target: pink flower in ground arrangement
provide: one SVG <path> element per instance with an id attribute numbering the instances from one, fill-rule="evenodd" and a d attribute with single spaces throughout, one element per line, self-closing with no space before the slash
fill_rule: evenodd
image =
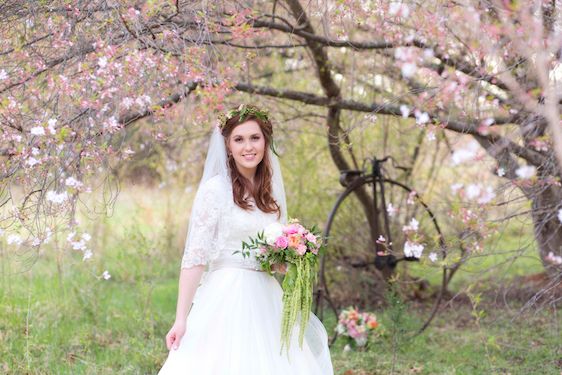
<path id="1" fill-rule="evenodd" d="M 367 345 L 369 336 L 373 333 L 371 332 L 378 327 L 378 323 L 374 314 L 366 312 L 359 312 L 356 308 L 350 307 L 341 312 L 338 318 L 338 323 L 335 329 L 337 333 L 348 337 L 356 347 L 362 347 Z"/>
<path id="2" fill-rule="evenodd" d="M 355 338 L 359 337 L 360 335 L 356 328 L 354 327 L 350 327 L 352 328 L 348 328 L 348 332 L 350 336 L 350 337 Z"/>
<path id="3" fill-rule="evenodd" d="M 286 236 L 279 236 L 275 242 L 275 247 L 279 249 L 284 249 L 288 247 L 289 242 Z"/>

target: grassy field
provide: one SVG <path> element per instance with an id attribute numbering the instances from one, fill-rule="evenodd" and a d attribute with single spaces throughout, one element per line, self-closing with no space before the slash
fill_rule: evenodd
<path id="1" fill-rule="evenodd" d="M 174 194 L 163 191 L 159 196 L 159 209 L 154 211 L 154 197 L 140 191 L 129 191 L 121 195 L 112 217 L 90 221 L 83 219 L 83 224 L 92 235 L 92 247 L 96 256 L 84 263 L 80 253 L 67 248 L 63 235 L 40 254 L 23 253 L 2 243 L 0 255 L 0 374 L 155 374 L 167 356 L 164 337 L 174 319 L 179 264 L 189 200 L 188 193 L 177 201 Z M 343 352 L 343 340 L 337 340 L 331 351 L 336 374 L 562 374 L 562 311 L 547 307 L 527 309 L 522 313 L 520 300 L 498 305 L 478 296 L 479 289 L 474 287 L 471 296 L 444 310 L 424 334 L 412 337 L 413 327 L 417 326 L 425 308 L 405 309 L 399 303 L 377 313 L 381 324 L 380 334 L 371 341 L 366 352 Z M 527 254 L 512 260 L 500 251 L 492 258 L 473 261 L 459 277 L 459 283 L 453 285 L 459 292 L 476 274 L 488 284 L 502 279 L 477 271 L 503 261 L 502 276 L 507 278 L 540 270 L 530 247 Z M 494 239 L 494 249 L 510 248 L 516 240 L 516 230 Z M 327 316 L 324 323 L 331 334 L 335 325 L 335 317 Z M 104 270 L 108 270 L 112 277 L 105 281 L 101 276 Z"/>

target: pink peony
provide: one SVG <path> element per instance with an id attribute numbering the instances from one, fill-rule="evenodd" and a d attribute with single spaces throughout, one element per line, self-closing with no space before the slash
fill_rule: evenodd
<path id="1" fill-rule="evenodd" d="M 279 249 L 286 249 L 289 243 L 287 237 L 283 236 L 281 236 L 277 238 L 275 242 L 275 247 Z"/>
<path id="2" fill-rule="evenodd" d="M 297 227 L 300 225 L 296 224 L 289 224 L 283 228 L 283 232 L 286 234 L 290 235 L 293 234 L 298 233 L 299 228 Z"/>
<path id="3" fill-rule="evenodd" d="M 298 255 L 303 256 L 306 252 L 307 248 L 304 244 L 300 244 L 296 246 L 296 251 Z"/>

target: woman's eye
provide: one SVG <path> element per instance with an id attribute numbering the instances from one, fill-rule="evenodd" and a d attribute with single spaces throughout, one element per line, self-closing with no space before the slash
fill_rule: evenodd
<path id="1" fill-rule="evenodd" d="M 251 139 L 255 140 L 259 140 L 261 138 L 259 136 L 255 136 Z"/>

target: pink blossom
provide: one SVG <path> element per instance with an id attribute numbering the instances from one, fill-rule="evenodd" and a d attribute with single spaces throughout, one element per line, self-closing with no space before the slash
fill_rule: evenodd
<path id="1" fill-rule="evenodd" d="M 477 155 L 479 148 L 479 144 L 475 141 L 471 141 L 465 149 L 459 149 L 453 152 L 452 159 L 452 164 L 455 166 L 463 163 L 467 161 L 472 161 Z"/>
<path id="2" fill-rule="evenodd" d="M 428 114 L 426 112 L 422 112 L 418 110 L 417 109 L 414 113 L 416 120 L 416 124 L 421 125 L 422 125 L 429 122 L 430 119 Z"/>
<path id="3" fill-rule="evenodd" d="M 140 11 L 132 7 L 130 7 L 127 12 L 128 16 L 133 20 L 138 18 L 140 14 Z"/>
<path id="4" fill-rule="evenodd" d="M 412 218 L 409 224 L 405 226 L 403 226 L 403 232 L 417 232 L 419 228 L 419 222 L 414 218 Z"/>
<path id="5" fill-rule="evenodd" d="M 39 126 L 31 128 L 30 133 L 33 135 L 40 136 L 45 135 L 45 132 L 43 127 L 42 126 Z"/>
<path id="6" fill-rule="evenodd" d="M 100 67 L 101 68 L 105 68 L 107 66 L 108 62 L 108 60 L 106 56 L 103 56 L 98 59 L 98 64 Z"/>
<path id="7" fill-rule="evenodd" d="M 287 248 L 288 244 L 288 240 L 287 237 L 283 236 L 281 236 L 277 238 L 275 242 L 275 247 L 279 249 L 283 249 Z"/>
<path id="8" fill-rule="evenodd" d="M 528 165 L 524 165 L 524 166 L 519 167 L 515 172 L 518 177 L 522 179 L 529 179 L 536 175 L 536 168 L 533 166 Z"/>
<path id="9" fill-rule="evenodd" d="M 405 4 L 403 4 L 400 2 L 394 1 L 390 3 L 389 8 L 389 14 L 392 16 L 400 17 L 404 18 L 408 18 L 410 11 L 409 7 Z"/>
<path id="10" fill-rule="evenodd" d="M 545 259 L 554 264 L 562 264 L 562 256 L 555 255 L 551 250 Z"/>
<path id="11" fill-rule="evenodd" d="M 402 65 L 401 70 L 402 76 L 405 78 L 409 78 L 413 76 L 417 69 L 417 67 L 414 63 L 408 62 L 407 62 Z"/>
<path id="12" fill-rule="evenodd" d="M 403 118 L 405 118 L 409 117 L 410 111 L 410 109 L 405 105 L 401 105 L 400 107 L 400 111 Z"/>
<path id="13" fill-rule="evenodd" d="M 57 119 L 52 118 L 48 120 L 48 129 L 51 135 L 57 134 L 56 133 L 56 131 L 55 126 L 57 122 Z"/>

